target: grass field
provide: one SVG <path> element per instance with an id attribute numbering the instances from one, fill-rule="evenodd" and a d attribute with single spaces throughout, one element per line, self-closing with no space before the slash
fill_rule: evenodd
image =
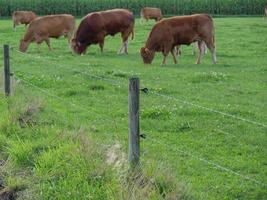
<path id="1" fill-rule="evenodd" d="M 3 162 L 0 175 L 8 186 L 24 185 L 27 189 L 21 193 L 29 199 L 125 199 L 126 192 L 119 173 L 106 163 L 106 152 L 111 149 L 109 145 L 120 143 L 123 152 L 127 153 L 128 117 L 128 77 L 135 76 L 140 77 L 141 87 L 150 89 L 148 94 L 141 93 L 141 131 L 148 137 L 141 140 L 141 160 L 143 173 L 157 184 L 154 189 L 147 189 L 150 194 L 142 194 L 148 199 L 176 199 L 178 195 L 182 199 L 267 199 L 267 169 L 266 165 L 267 145 L 267 55 L 267 26 L 262 18 L 215 18 L 218 65 L 212 65 L 209 52 L 204 58 L 202 65 L 194 65 L 196 57 L 191 55 L 191 47 L 182 47 L 182 54 L 177 65 L 172 64 L 172 59 L 169 55 L 167 66 L 161 67 L 162 55 L 158 53 L 152 65 L 143 65 L 138 51 L 144 44 L 154 22 L 149 22 L 142 26 L 136 20 L 135 39 L 129 43 L 129 55 L 116 55 L 120 45 L 120 36 L 106 38 L 103 56 L 98 46 L 90 46 L 85 56 L 78 56 L 71 53 L 64 38 L 58 40 L 52 39 L 51 44 L 54 51 L 50 52 L 44 43 L 38 53 L 34 43 L 26 54 L 17 53 L 19 42 L 25 31 L 24 26 L 18 27 L 17 32 L 13 32 L 11 20 L 2 20 L 0 30 L 0 44 L 10 44 L 11 68 L 17 78 L 13 83 L 13 94 L 8 101 L 1 92 L 0 98 L 0 158 Z M 227 113 L 231 116 L 205 109 L 203 107 Z"/>

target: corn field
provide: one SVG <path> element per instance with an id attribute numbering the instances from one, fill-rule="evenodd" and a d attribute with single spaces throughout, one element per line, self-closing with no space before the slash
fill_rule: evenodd
<path id="1" fill-rule="evenodd" d="M 44 15 L 58 13 L 68 13 L 77 16 L 82 16 L 90 12 L 109 9 L 116 8 L 127 8 L 134 12 L 134 14 L 139 15 L 141 7 L 148 6 L 157 7 L 161 8 L 164 15 L 177 15 L 197 13 L 209 13 L 215 15 L 262 15 L 263 11 L 263 7 L 267 4 L 267 0 L 0 0 L 0 16 L 10 16 L 14 10 L 28 10 L 35 11 L 39 15 Z"/>

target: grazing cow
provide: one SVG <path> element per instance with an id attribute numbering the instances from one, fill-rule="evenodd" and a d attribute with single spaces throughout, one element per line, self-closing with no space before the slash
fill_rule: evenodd
<path id="1" fill-rule="evenodd" d="M 160 9 L 158 8 L 157 8 L 146 7 L 142 9 L 140 13 L 141 19 L 141 24 L 144 20 L 148 21 L 150 19 L 155 19 L 153 20 L 158 21 L 162 19 L 162 14 Z"/>
<path id="2" fill-rule="evenodd" d="M 16 30 L 16 26 L 20 24 L 25 24 L 25 26 L 26 26 L 37 17 L 35 13 L 31 11 L 14 11 L 12 15 L 13 23 L 13 27 L 14 31 Z"/>
<path id="3" fill-rule="evenodd" d="M 118 33 L 121 32 L 122 42 L 123 42 L 118 54 L 124 53 L 128 54 L 128 38 L 131 33 L 132 35 L 132 40 L 134 36 L 134 15 L 129 11 L 125 9 L 114 9 L 105 11 L 91 13 L 84 17 L 81 22 L 73 39 L 72 40 L 72 47 L 74 51 L 79 54 L 85 54 L 87 47 L 93 44 L 99 44 L 102 53 L 103 53 L 104 41 L 105 36 L 109 35 L 113 36 Z"/>
<path id="4" fill-rule="evenodd" d="M 30 23 L 25 35 L 23 39 L 21 39 L 20 44 L 20 48 L 19 48 L 21 52 L 26 52 L 26 51 L 28 47 L 31 42 L 36 42 L 39 50 L 39 44 L 40 44 L 44 41 L 45 41 L 49 48 L 50 51 L 51 49 L 50 42 L 49 38 L 58 38 L 63 35 L 68 38 L 69 45 L 73 33 L 75 28 L 75 18 L 71 15 L 66 14 L 62 14 L 60 15 L 51 15 L 40 17 L 37 18 Z"/>
<path id="5" fill-rule="evenodd" d="M 180 16 L 164 19 L 156 23 L 152 29 L 150 33 L 147 41 L 144 47 L 140 49 L 141 55 L 145 64 L 150 64 L 154 58 L 156 52 L 163 52 L 164 58 L 162 64 L 166 64 L 166 58 L 170 51 L 173 57 L 174 63 L 176 63 L 175 47 L 178 45 L 189 45 L 192 43 L 197 41 L 200 52 L 196 63 L 199 64 L 201 63 L 201 59 L 204 53 L 204 47 L 205 43 L 210 50 L 212 54 L 212 60 L 215 65 L 216 61 L 216 56 L 214 36 L 214 27 L 212 18 L 208 15 L 204 14 L 195 14 L 197 15 L 184 16 Z"/>

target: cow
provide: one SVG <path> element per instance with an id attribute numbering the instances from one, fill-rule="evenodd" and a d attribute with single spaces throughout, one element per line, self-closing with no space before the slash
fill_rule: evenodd
<path id="1" fill-rule="evenodd" d="M 146 42 L 145 46 L 140 49 L 140 53 L 144 63 L 147 64 L 151 64 L 156 52 L 162 52 L 164 57 L 162 65 L 166 64 L 166 58 L 170 51 L 171 52 L 175 64 L 177 62 L 176 59 L 175 50 L 177 45 L 189 45 L 192 43 L 197 41 L 200 52 L 196 64 L 200 64 L 204 53 L 204 46 L 206 43 L 207 49 L 208 47 L 212 54 L 212 60 L 214 64 L 217 62 L 216 56 L 215 45 L 215 37 L 213 21 L 209 15 L 205 14 L 197 14 L 193 15 L 183 16 L 178 16 L 164 19 L 156 23 L 153 27 Z"/>
<path id="2" fill-rule="evenodd" d="M 82 19 L 80 24 L 72 40 L 72 48 L 75 53 L 80 54 L 85 54 L 87 48 L 92 44 L 99 44 L 100 49 L 103 54 L 104 41 L 105 37 L 109 35 L 113 36 L 118 33 L 121 33 L 122 41 L 122 45 L 117 54 L 124 54 L 122 53 L 128 54 L 128 39 L 131 33 L 133 40 L 134 36 L 134 25 L 135 21 L 133 13 L 128 10 L 124 9 L 115 9 L 111 10 L 90 13 Z"/>
<path id="3" fill-rule="evenodd" d="M 144 20 L 148 21 L 150 19 L 155 19 L 153 20 L 158 21 L 162 19 L 162 14 L 160 9 L 158 8 L 146 7 L 142 9 L 141 10 L 140 14 L 141 18 L 141 22 L 142 24 Z"/>
<path id="4" fill-rule="evenodd" d="M 63 14 L 59 15 L 51 15 L 40 17 L 37 18 L 30 23 L 28 28 L 25 34 L 23 39 L 21 39 L 19 48 L 21 52 L 26 52 L 28 47 L 31 42 L 36 42 L 37 44 L 38 50 L 40 45 L 44 40 L 50 49 L 48 50 L 52 50 L 50 44 L 50 38 L 58 38 L 63 35 L 68 38 L 69 46 L 75 27 L 75 20 L 74 16 L 66 14 Z"/>
<path id="5" fill-rule="evenodd" d="M 13 28 L 14 32 L 16 30 L 16 26 L 20 24 L 25 24 L 25 26 L 26 26 L 37 17 L 35 13 L 31 11 L 14 11 L 12 15 L 13 23 Z"/>

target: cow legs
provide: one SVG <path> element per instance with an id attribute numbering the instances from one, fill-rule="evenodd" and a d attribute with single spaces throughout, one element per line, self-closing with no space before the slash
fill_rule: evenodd
<path id="1" fill-rule="evenodd" d="M 14 19 L 13 24 L 13 30 L 16 31 L 16 27 L 18 24 Z"/>
<path id="2" fill-rule="evenodd" d="M 212 56 L 212 60 L 213 64 L 216 64 L 217 62 L 216 52 L 216 48 L 215 47 L 211 49 Z"/>
<path id="3" fill-rule="evenodd" d="M 122 53 L 128 54 L 128 40 L 125 41 L 124 40 L 120 49 L 119 48 L 118 54 L 124 54 Z"/>
<path id="4" fill-rule="evenodd" d="M 217 62 L 216 53 L 216 49 L 212 39 L 210 40 L 206 41 L 208 42 L 205 41 L 207 47 L 210 51 L 212 55 L 212 60 L 213 64 L 216 64 Z"/>
<path id="5" fill-rule="evenodd" d="M 69 45 L 71 42 L 72 32 L 68 32 L 66 35 L 66 36 L 68 40 Z"/>
<path id="6" fill-rule="evenodd" d="M 128 40 L 127 40 L 123 43 L 124 47 L 124 53 L 127 54 L 128 54 Z"/>
<path id="7" fill-rule="evenodd" d="M 132 31 L 133 30 L 130 29 L 126 30 L 127 31 L 121 33 L 122 41 L 122 45 L 119 51 L 118 50 L 118 54 L 128 54 L 128 38 L 130 34 Z"/>
<path id="8" fill-rule="evenodd" d="M 52 50 L 51 45 L 50 47 L 50 42 L 49 38 L 46 38 L 45 41 L 50 51 Z"/>
<path id="9" fill-rule="evenodd" d="M 122 44 L 120 49 L 118 50 L 117 54 L 121 54 L 124 47 L 124 45 Z"/>
<path id="10" fill-rule="evenodd" d="M 101 52 L 102 53 L 103 53 L 104 41 L 101 41 L 99 44 L 99 45 Z"/>
<path id="11" fill-rule="evenodd" d="M 196 64 L 200 64 L 201 62 L 202 56 L 203 58 L 204 53 L 205 49 L 204 51 L 205 45 L 204 47 L 205 43 L 202 41 L 198 41 L 199 54 L 198 58 L 196 62 Z"/>
<path id="12" fill-rule="evenodd" d="M 174 47 L 171 51 L 171 53 L 173 57 L 174 64 L 178 63 L 177 62 L 176 57 L 177 53 L 176 55 L 177 48 L 176 50 L 177 47 Z M 179 52 L 179 47 L 178 50 Z"/>
<path id="13" fill-rule="evenodd" d="M 178 45 L 174 47 L 174 49 L 176 56 L 180 56 L 182 54 L 181 51 L 181 45 Z"/>
<path id="14" fill-rule="evenodd" d="M 67 35 L 68 44 L 70 51 L 72 49 L 71 46 L 71 39 L 72 33 L 68 32 Z"/>
<path id="15" fill-rule="evenodd" d="M 197 43 L 195 43 L 197 42 L 193 43 L 192 48 L 192 55 L 195 55 L 196 51 L 195 48 L 196 50 Z"/>
<path id="16" fill-rule="evenodd" d="M 162 65 L 166 65 L 166 63 L 167 57 L 169 52 L 165 49 L 164 50 L 162 53 L 164 57 L 162 63 Z"/>
<path id="17" fill-rule="evenodd" d="M 37 48 L 38 52 L 40 51 L 40 47 L 39 47 L 42 42 L 45 41 L 50 51 L 52 50 L 51 46 L 50 45 L 50 41 L 48 36 L 46 37 L 45 38 L 40 36 L 36 34 L 34 37 L 35 40 L 37 44 Z"/>
<path id="18" fill-rule="evenodd" d="M 162 65 L 166 65 L 166 62 L 168 54 L 163 53 L 164 59 L 163 57 Z"/>
<path id="19" fill-rule="evenodd" d="M 174 47 L 172 45 L 173 41 L 169 41 L 165 43 L 163 49 L 162 53 L 164 57 L 163 60 L 162 65 L 165 65 L 166 64 L 166 60 L 169 53 L 170 52 L 172 53 L 174 60 L 175 64 L 176 62 L 176 58 L 174 52 Z"/>
<path id="20" fill-rule="evenodd" d="M 42 42 L 43 41 L 41 37 L 36 34 L 35 36 L 34 34 L 34 40 L 36 41 L 37 47 L 37 51 L 39 54 L 40 50 L 40 45 Z"/>
<path id="21" fill-rule="evenodd" d="M 101 51 L 101 53 L 103 53 L 104 43 L 104 39 L 105 35 L 101 34 L 101 36 L 100 34 L 98 38 L 99 42 L 99 46 Z"/>

